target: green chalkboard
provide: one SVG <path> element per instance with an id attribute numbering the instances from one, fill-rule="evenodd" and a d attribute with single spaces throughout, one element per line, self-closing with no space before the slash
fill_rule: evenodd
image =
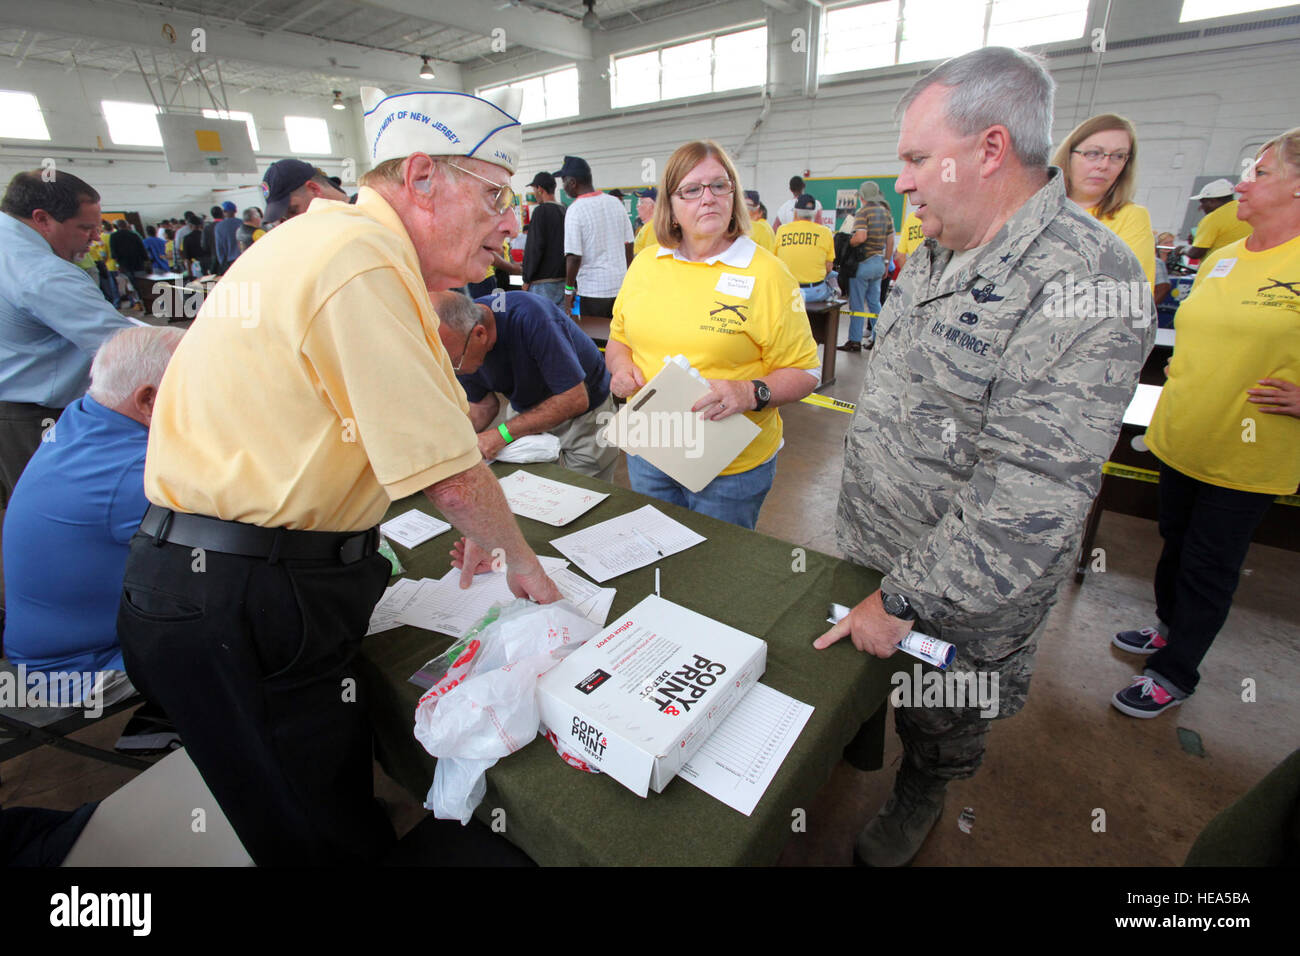
<path id="1" fill-rule="evenodd" d="M 806 191 L 819 201 L 824 209 L 837 208 L 836 221 L 836 228 L 841 225 L 846 214 L 851 214 L 857 205 L 857 189 L 865 181 L 873 181 L 878 184 L 884 197 L 889 203 L 896 231 L 902 222 L 904 202 L 904 197 L 895 191 L 896 176 L 876 176 L 865 175 L 857 177 L 815 178 L 806 178 Z M 837 207 L 837 198 L 842 190 L 853 194 L 852 205 L 847 210 L 843 207 Z M 769 210 L 774 208 L 769 204 Z"/>

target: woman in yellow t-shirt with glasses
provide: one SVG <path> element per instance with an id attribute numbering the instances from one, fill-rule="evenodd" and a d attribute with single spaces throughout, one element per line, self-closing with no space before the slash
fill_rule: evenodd
<path id="1" fill-rule="evenodd" d="M 1115 708 L 1134 717 L 1153 717 L 1193 694 L 1199 679 L 1198 668 L 1228 614 L 1250 540 L 1276 495 L 1294 493 L 1300 480 L 1300 340 L 1300 131 L 1297 127 L 1262 147 L 1253 169 L 1236 187 L 1239 215 L 1255 232 L 1208 255 L 1176 317 L 1177 341 L 1167 380 L 1146 436 L 1146 444 L 1160 461 L 1159 529 L 1165 543 L 1155 574 L 1157 625 L 1115 635 L 1113 643 L 1126 651 L 1151 656 L 1143 674 L 1111 699 Z"/>
<path id="2" fill-rule="evenodd" d="M 1119 236 L 1132 250 L 1138 259 L 1148 284 L 1153 286 L 1155 278 L 1155 250 L 1150 216 L 1146 208 L 1133 202 L 1137 172 L 1137 137 L 1132 122 L 1116 114 L 1101 114 L 1084 121 L 1072 131 L 1053 156 L 1052 163 L 1064 171 L 1067 196 Z"/>
<path id="3" fill-rule="evenodd" d="M 781 261 L 750 239 L 748 217 L 735 167 L 721 146 L 711 141 L 695 141 L 679 147 L 666 163 L 653 222 L 659 245 L 645 249 L 632 261 L 614 305 L 606 356 L 612 393 L 623 398 L 636 394 L 661 368 L 664 358 L 681 353 L 706 380 L 710 391 L 691 408 L 707 420 L 721 420 L 743 412 L 761 430 L 757 437 L 699 493 L 691 491 L 639 456 L 628 454 L 628 475 L 633 490 L 752 530 L 773 480 L 783 429 L 778 407 L 802 399 L 817 385 L 820 362 L 797 283 Z"/>

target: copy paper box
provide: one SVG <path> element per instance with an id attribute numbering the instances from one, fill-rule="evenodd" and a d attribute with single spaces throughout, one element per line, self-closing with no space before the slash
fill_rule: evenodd
<path id="1" fill-rule="evenodd" d="M 644 798 L 651 787 L 659 793 L 725 718 L 766 669 L 766 642 L 658 597 L 649 596 L 549 671 L 539 682 L 538 695 L 542 724 L 557 736 L 567 749 Z"/>

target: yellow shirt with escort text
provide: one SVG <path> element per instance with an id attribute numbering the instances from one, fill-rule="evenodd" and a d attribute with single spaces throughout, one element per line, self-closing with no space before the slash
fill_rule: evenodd
<path id="1" fill-rule="evenodd" d="M 630 347 L 634 363 L 647 381 L 660 370 L 665 357 L 682 354 L 706 378 L 734 380 L 761 379 L 776 369 L 797 368 L 814 372 L 821 366 L 798 286 L 778 259 L 743 235 L 713 263 L 678 260 L 671 249 L 651 248 L 634 258 L 614 305 L 609 337 Z M 777 408 L 745 413 L 762 431 L 720 475 L 729 475 L 747 471 L 769 460 L 777 451 L 782 441 L 782 422 Z"/>
<path id="2" fill-rule="evenodd" d="M 1154 284 L 1155 276 L 1155 242 L 1149 214 L 1145 207 L 1129 202 L 1110 217 L 1103 219 L 1098 217 L 1096 207 L 1088 209 L 1088 213 L 1108 228 L 1123 240 L 1135 254 L 1149 285 Z"/>
<path id="3" fill-rule="evenodd" d="M 776 236 L 769 223 L 764 219 L 751 220 L 750 227 L 750 236 L 759 247 L 775 254 L 776 250 Z"/>
<path id="4" fill-rule="evenodd" d="M 1177 337 L 1168 377 L 1144 440 L 1152 451 L 1165 464 L 1201 482 L 1241 491 L 1271 494 L 1291 494 L 1300 486 L 1300 418 L 1262 412 L 1261 406 L 1248 401 L 1247 389 L 1257 387 L 1260 378 L 1274 378 L 1300 384 L 1300 241 L 1300 236 L 1264 252 L 1250 252 L 1242 239 L 1210 255 L 1201 266 L 1190 293 L 1180 305 L 1175 320 Z"/>
<path id="5" fill-rule="evenodd" d="M 438 321 L 422 277 L 415 249 L 396 213 L 376 191 L 363 187 L 355 205 L 316 199 L 305 214 L 289 219 L 239 256 L 207 298 L 162 379 L 150 430 L 144 486 L 149 501 L 166 508 L 264 526 L 340 532 L 367 529 L 377 524 L 391 503 L 481 462 L 465 396 L 437 334 Z"/>
<path id="6" fill-rule="evenodd" d="M 925 241 L 922 225 L 916 213 L 912 212 L 906 217 L 901 230 L 901 238 L 897 247 L 897 252 L 908 257 Z"/>
<path id="7" fill-rule="evenodd" d="M 648 246 L 658 245 L 657 239 L 653 225 L 653 219 L 644 223 L 637 233 L 634 242 L 633 249 L 634 255 L 638 254 Z"/>
<path id="8" fill-rule="evenodd" d="M 1253 232 L 1253 227 L 1248 223 L 1237 218 L 1238 201 L 1234 199 L 1205 215 L 1196 226 L 1192 247 L 1208 249 L 1206 255 L 1235 241 L 1249 237 Z"/>
<path id="9" fill-rule="evenodd" d="M 799 283 L 813 283 L 823 281 L 827 274 L 827 265 L 834 261 L 834 245 L 832 232 L 823 225 L 809 221 L 798 221 L 781 225 L 776 232 L 776 254 L 786 265 Z"/>

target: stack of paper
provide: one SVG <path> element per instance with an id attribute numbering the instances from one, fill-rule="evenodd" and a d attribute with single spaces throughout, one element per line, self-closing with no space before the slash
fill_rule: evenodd
<path id="1" fill-rule="evenodd" d="M 451 529 L 451 524 L 428 515 L 417 509 L 413 509 L 382 524 L 380 530 L 387 538 L 400 544 L 409 549 L 413 549 L 420 544 Z"/>
<path id="2" fill-rule="evenodd" d="M 506 572 L 492 572 L 476 575 L 471 586 L 466 589 L 460 588 L 461 571 L 453 569 L 440 579 L 425 579 L 418 583 L 418 589 L 397 613 L 397 622 L 458 637 L 479 621 L 495 605 L 508 603 L 516 599 L 509 587 Z M 542 567 L 552 578 L 563 595 L 573 603 L 584 616 L 603 627 L 616 589 L 597 587 L 567 570 L 567 562 L 563 558 L 539 557 Z"/>
<path id="3" fill-rule="evenodd" d="M 813 712 L 814 708 L 758 682 L 747 694 L 681 770 L 680 775 L 701 789 L 747 816 L 751 814 Z"/>
<path id="4" fill-rule="evenodd" d="M 551 541 L 552 547 L 568 557 L 595 581 L 600 582 L 648 565 L 705 541 L 705 537 L 663 514 L 650 504 L 639 509 Z"/>
<path id="5" fill-rule="evenodd" d="M 398 616 L 419 590 L 419 582 L 409 579 L 400 579 L 385 590 L 384 594 L 372 612 L 367 636 L 394 628 L 400 625 Z"/>
<path id="6" fill-rule="evenodd" d="M 542 478 L 520 469 L 502 479 L 500 483 L 512 512 L 517 515 L 530 518 L 556 526 L 562 526 L 574 520 L 607 498 L 609 494 L 593 491 L 569 484 Z"/>

